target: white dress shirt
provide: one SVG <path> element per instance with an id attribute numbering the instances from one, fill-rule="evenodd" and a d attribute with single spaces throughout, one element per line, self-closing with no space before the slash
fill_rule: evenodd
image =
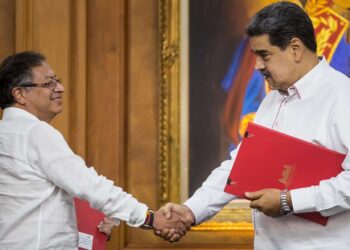
<path id="1" fill-rule="evenodd" d="M 94 169 L 86 167 L 85 162 L 71 150 L 60 133 L 46 122 L 41 121 L 36 117 L 22 109 L 12 107 L 4 110 L 3 119 L 0 123 L 0 249 L 18 250 L 51 249 L 62 249 L 66 250 L 77 249 L 78 243 L 78 237 L 75 213 L 73 202 L 73 196 L 89 201 L 91 206 L 102 211 L 108 216 L 125 221 L 132 226 L 139 226 L 145 221 L 147 206 L 139 202 L 129 194 L 125 193 L 121 188 L 114 186 L 113 182 L 102 176 L 98 176 Z"/>
<path id="2" fill-rule="evenodd" d="M 261 125 L 322 146 L 347 155 L 342 165 L 344 171 L 334 178 L 322 181 L 318 186 L 307 187 L 291 191 L 292 202 L 295 213 L 319 211 L 323 216 L 330 216 L 327 226 L 323 226 L 298 217 L 293 215 L 289 215 L 277 218 L 271 218 L 253 209 L 253 218 L 255 233 L 254 248 L 266 250 L 334 249 L 350 249 L 350 155 L 349 151 L 350 145 L 350 79 L 330 67 L 324 58 L 313 69 L 288 89 L 288 95 L 283 95 L 278 91 L 272 91 L 265 97 L 256 114 L 254 122 Z M 238 150 L 233 150 L 231 154 L 231 159 L 223 162 L 220 167 L 215 169 L 203 184 L 185 204 L 192 210 L 198 223 L 208 219 L 221 209 L 224 205 L 235 197 L 223 192 L 224 187 Z"/>

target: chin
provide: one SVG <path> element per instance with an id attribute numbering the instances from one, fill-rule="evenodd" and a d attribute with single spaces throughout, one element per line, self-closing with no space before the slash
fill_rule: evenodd
<path id="1" fill-rule="evenodd" d="M 274 85 L 268 84 L 270 89 L 272 90 L 276 90 L 276 87 Z"/>
<path id="2" fill-rule="evenodd" d="M 271 90 L 280 90 L 281 89 L 281 85 L 276 83 L 276 82 L 272 83 L 269 83 L 269 86 Z"/>
<path id="3" fill-rule="evenodd" d="M 58 114 L 62 112 L 63 111 L 63 107 L 64 106 L 60 105 L 56 107 L 55 107 L 53 111 L 53 113 Z"/>
<path id="4" fill-rule="evenodd" d="M 50 115 L 50 120 L 49 118 L 50 121 L 56 117 L 56 116 L 62 112 L 62 110 L 54 110 L 56 111 L 52 111 Z"/>

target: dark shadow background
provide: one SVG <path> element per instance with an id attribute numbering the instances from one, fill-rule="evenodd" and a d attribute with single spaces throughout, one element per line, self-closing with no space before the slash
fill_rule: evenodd
<path id="1" fill-rule="evenodd" d="M 228 137 L 225 133 L 224 127 L 222 121 L 222 114 L 226 98 L 226 93 L 221 87 L 221 83 L 230 65 L 233 54 L 239 43 L 244 35 L 244 30 L 249 18 L 247 12 L 247 2 L 251 2 L 244 0 L 189 0 L 190 14 L 189 20 L 190 24 L 189 46 L 190 48 L 190 77 L 190 85 L 189 89 L 190 105 L 189 131 L 190 136 L 189 161 L 189 196 L 203 183 L 213 169 L 219 166 L 220 162 L 229 157 L 228 147 L 230 142 Z"/>

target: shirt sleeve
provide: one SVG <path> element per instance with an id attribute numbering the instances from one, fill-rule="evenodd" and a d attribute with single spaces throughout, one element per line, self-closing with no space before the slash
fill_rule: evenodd
<path id="1" fill-rule="evenodd" d="M 144 223 L 146 215 L 147 206 L 139 202 L 129 194 L 125 192 L 119 187 L 115 186 L 113 182 L 107 179 L 103 176 L 99 176 L 92 167 L 88 168 L 82 158 L 72 152 L 61 134 L 55 129 L 45 122 L 40 122 L 38 125 L 34 126 L 30 132 L 28 142 L 28 161 L 31 162 L 32 166 L 37 168 L 52 182 L 57 186 L 73 196 L 89 201 L 92 207 L 101 211 L 108 216 L 126 221 L 128 225 L 137 227 Z"/>
<path id="2" fill-rule="evenodd" d="M 338 103 L 334 109 L 334 115 L 330 118 L 332 121 L 328 133 L 328 141 L 334 150 L 347 154 L 342 164 L 343 171 L 335 177 L 330 179 L 321 181 L 318 186 L 315 186 L 291 190 L 291 196 L 293 205 L 293 209 L 295 213 L 313 212 L 318 211 L 324 216 L 331 216 L 346 211 L 350 209 L 350 154 L 349 150 L 350 146 L 350 132 L 349 127 L 350 121 L 350 117 L 347 110 L 345 109 L 345 105 L 349 106 L 349 103 Z M 348 99 L 348 97 L 344 98 L 338 98 L 341 100 Z"/>
<path id="3" fill-rule="evenodd" d="M 231 159 L 222 162 L 220 166 L 213 170 L 212 172 L 202 185 L 184 204 L 191 209 L 196 219 L 196 224 L 200 223 L 211 218 L 229 202 L 235 198 L 235 196 L 224 192 L 224 189 L 235 158 L 237 153 L 238 148 L 231 152 Z"/>

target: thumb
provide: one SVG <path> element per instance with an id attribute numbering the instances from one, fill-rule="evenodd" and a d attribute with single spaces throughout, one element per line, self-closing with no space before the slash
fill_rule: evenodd
<path id="1" fill-rule="evenodd" d="M 263 190 L 258 190 L 260 191 L 252 192 L 245 192 L 245 197 L 250 200 L 255 200 L 260 198 L 263 194 L 264 193 Z"/>
<path id="2" fill-rule="evenodd" d="M 171 219 L 172 215 L 172 211 L 174 210 L 174 204 L 172 203 L 167 203 L 167 204 L 160 208 L 159 210 L 163 216 L 167 219 Z"/>
<path id="3" fill-rule="evenodd" d="M 172 211 L 180 215 L 181 216 L 185 216 L 188 211 L 190 211 L 189 208 L 183 205 L 178 204 L 174 204 L 172 208 Z"/>

